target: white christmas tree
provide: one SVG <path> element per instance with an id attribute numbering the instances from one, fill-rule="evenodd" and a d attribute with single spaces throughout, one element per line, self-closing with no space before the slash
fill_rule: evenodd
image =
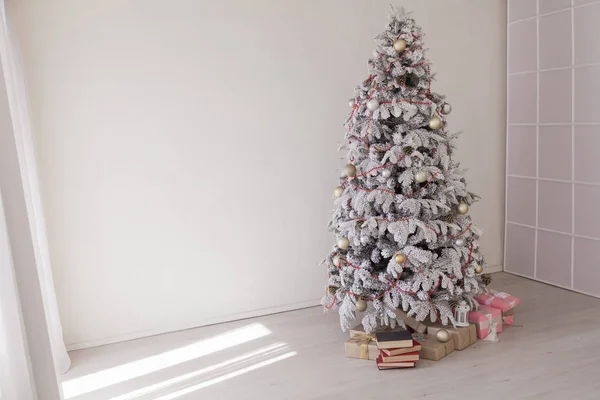
<path id="1" fill-rule="evenodd" d="M 339 309 L 342 330 L 350 329 L 356 318 L 356 311 L 366 311 L 361 322 L 369 333 L 378 326 L 402 324 L 397 318 L 396 309 L 401 308 L 420 322 L 428 317 L 433 321 L 440 320 L 444 325 L 455 323 L 451 308 L 462 299 L 473 305 L 473 297 L 485 288 L 479 275 L 486 266 L 476 239 L 482 234 L 470 219 L 469 208 L 477 196 L 467 191 L 464 172 L 452 158 L 456 134 L 447 130 L 446 117 L 452 110 L 441 95 L 431 92 L 430 63 L 425 57 L 421 30 L 404 10 L 392 10 L 386 30 L 376 38 L 381 41 L 369 62 L 371 75 L 355 89 L 347 125 L 346 137 L 349 164 L 344 168 L 339 187 L 334 189 L 335 204 L 329 227 L 336 234 L 337 242 L 325 261 L 329 275 L 327 292 L 321 303 L 327 309 Z"/>

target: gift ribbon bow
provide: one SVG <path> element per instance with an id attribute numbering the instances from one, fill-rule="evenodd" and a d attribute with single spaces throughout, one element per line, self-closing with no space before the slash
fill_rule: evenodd
<path id="1" fill-rule="evenodd" d="M 361 347 L 361 359 L 367 359 L 368 354 L 367 353 L 368 345 L 371 341 L 375 340 L 375 336 L 364 333 L 356 333 L 358 334 L 354 334 L 354 338 L 357 339 L 361 339 L 360 345 Z"/>
<path id="2" fill-rule="evenodd" d="M 507 298 L 511 297 L 511 295 L 507 293 L 503 292 L 497 292 L 493 290 L 490 290 L 490 295 L 493 297 L 489 297 L 485 302 L 486 305 L 490 306 L 494 299 L 495 298 L 499 298 L 504 300 L 509 303 L 513 308 L 514 306 L 514 300 L 510 300 Z"/>

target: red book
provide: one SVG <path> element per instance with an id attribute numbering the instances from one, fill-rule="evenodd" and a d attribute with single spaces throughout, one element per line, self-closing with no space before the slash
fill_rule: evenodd
<path id="1" fill-rule="evenodd" d="M 383 362 L 381 354 L 377 360 L 377 366 L 379 370 L 394 369 L 411 368 L 415 367 L 415 362 L 397 362 L 389 363 Z"/>
<path id="2" fill-rule="evenodd" d="M 393 356 L 403 354 L 409 353 L 417 351 L 420 351 L 422 347 L 420 343 L 414 340 L 413 341 L 413 346 L 408 348 L 386 349 L 384 349 L 380 350 L 381 354 L 385 357 Z"/>
<path id="3" fill-rule="evenodd" d="M 414 362 L 419 360 L 419 351 L 415 351 L 407 353 L 398 355 L 390 356 L 386 356 L 382 353 L 380 353 L 380 357 L 383 363 L 409 362 Z"/>

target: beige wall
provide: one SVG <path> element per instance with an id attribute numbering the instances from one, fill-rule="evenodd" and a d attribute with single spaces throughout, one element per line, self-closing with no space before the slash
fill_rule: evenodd
<path id="1" fill-rule="evenodd" d="M 12 2 L 10 12 L 18 23 L 30 92 L 55 280 L 67 342 L 75 348 L 275 311 L 317 304 L 325 286 L 325 272 L 317 265 L 334 241 L 325 228 L 331 206 L 331 194 L 341 162 L 336 152 L 354 86 L 367 76 L 366 62 L 374 47 L 373 37 L 383 29 L 390 1 L 342 0 L 314 1 L 223 1 L 24 0 Z M 405 1 L 423 27 L 438 80 L 433 89 L 447 95 L 454 108 L 449 124 L 462 131 L 457 158 L 467 167 L 471 189 L 484 198 L 473 210 L 473 215 L 485 232 L 482 243 L 490 265 L 501 266 L 504 208 L 506 2 L 498 0 Z"/>

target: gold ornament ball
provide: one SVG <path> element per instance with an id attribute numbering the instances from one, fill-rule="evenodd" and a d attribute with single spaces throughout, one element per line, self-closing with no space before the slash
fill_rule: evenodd
<path id="1" fill-rule="evenodd" d="M 399 253 L 395 255 L 395 262 L 399 264 L 402 264 L 405 260 L 405 256 L 401 253 Z"/>
<path id="2" fill-rule="evenodd" d="M 356 301 L 356 310 L 360 312 L 362 312 L 366 310 L 367 309 L 367 305 L 366 301 L 360 299 Z"/>
<path id="3" fill-rule="evenodd" d="M 436 337 L 439 342 L 444 343 L 448 342 L 450 340 L 450 336 L 448 331 L 445 329 L 439 329 L 436 333 Z"/>
<path id="4" fill-rule="evenodd" d="M 398 52 L 401 52 L 405 50 L 407 45 L 406 41 L 402 39 L 395 41 L 393 44 L 394 49 Z"/>
<path id="5" fill-rule="evenodd" d="M 347 237 L 342 237 L 338 239 L 337 245 L 340 249 L 344 250 L 348 248 L 350 243 Z"/>
<path id="6" fill-rule="evenodd" d="M 459 214 L 464 215 L 468 214 L 469 208 L 468 204 L 464 203 L 460 203 L 457 208 Z"/>
<path id="7" fill-rule="evenodd" d="M 442 128 L 442 121 L 441 119 L 437 117 L 434 117 L 430 119 L 428 125 L 430 129 L 434 130 L 438 130 Z"/>
<path id="8" fill-rule="evenodd" d="M 477 265 L 475 268 L 475 273 L 477 274 L 481 274 L 483 271 L 483 267 L 481 265 Z"/>
<path id="9" fill-rule="evenodd" d="M 349 177 L 354 177 L 356 174 L 356 167 L 352 164 L 347 164 L 344 168 L 344 173 Z"/>
<path id="10" fill-rule="evenodd" d="M 334 197 L 338 198 L 342 196 L 344 189 L 343 187 L 339 186 L 335 188 L 333 193 Z"/>

